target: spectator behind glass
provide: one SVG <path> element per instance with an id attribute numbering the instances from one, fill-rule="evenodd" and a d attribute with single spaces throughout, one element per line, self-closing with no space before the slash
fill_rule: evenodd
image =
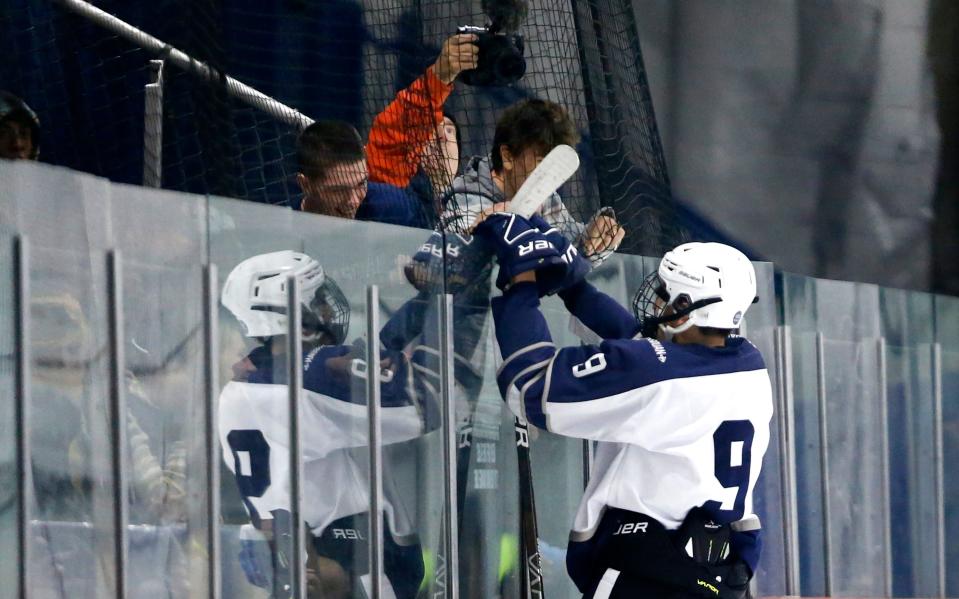
<path id="1" fill-rule="evenodd" d="M 454 179 L 458 173 L 460 160 L 459 128 L 455 120 L 449 114 L 444 114 L 441 122 L 436 128 L 435 137 L 424 147 L 420 161 L 420 169 L 410 182 L 409 189 L 427 210 L 430 215 L 439 215 L 442 211 L 442 198 L 451 187 Z"/>
<path id="2" fill-rule="evenodd" d="M 449 187 L 457 172 L 459 162 L 458 131 L 452 118 L 443 114 L 443 106 L 453 89 L 453 82 L 462 71 L 475 68 L 478 64 L 478 49 L 475 44 L 476 36 L 471 34 L 457 34 L 446 39 L 437 60 L 419 77 L 397 95 L 374 119 L 365 150 L 369 181 L 406 189 L 414 200 L 415 226 L 433 227 L 439 212 L 439 199 Z M 406 199 L 398 196 L 396 189 L 382 188 L 375 194 L 386 193 L 392 197 L 391 205 L 406 204 Z M 372 210 L 382 208 L 381 202 L 369 205 Z M 364 208 L 357 213 L 357 218 L 363 218 L 366 213 Z M 397 222 L 394 209 L 388 222 Z M 382 214 L 377 214 L 367 219 L 382 220 Z M 351 206 L 344 206 L 338 212 L 348 212 Z"/>
<path id="3" fill-rule="evenodd" d="M 371 127 L 367 149 L 371 180 L 388 183 L 400 187 L 406 187 L 421 168 L 432 179 L 441 180 L 433 175 L 443 175 L 437 168 L 445 161 L 445 184 L 437 187 L 437 192 L 442 193 L 456 175 L 459 157 L 458 144 L 459 135 L 454 120 L 443 113 L 443 106 L 453 89 L 453 83 L 461 72 L 478 66 L 478 49 L 475 44 L 476 36 L 471 34 L 456 34 L 446 40 L 436 61 L 415 81 L 397 94 L 393 101 L 376 116 Z"/>
<path id="4" fill-rule="evenodd" d="M 429 222 L 417 201 L 399 187 L 381 183 L 370 183 L 366 156 L 361 137 L 355 128 L 345 121 L 317 121 L 302 132 L 297 143 L 299 170 L 295 179 L 304 195 L 299 208 L 306 212 L 351 219 L 373 221 L 415 227 L 427 228 Z"/>
<path id="5" fill-rule="evenodd" d="M 40 123 L 36 114 L 23 100 L 11 93 L 4 91 L 0 91 L 0 158 L 11 160 L 37 160 L 39 153 L 39 139 Z"/>
<path id="6" fill-rule="evenodd" d="M 368 145 L 364 148 L 359 134 L 350 124 L 338 121 L 316 122 L 305 130 L 298 141 L 299 171 L 297 181 L 304 195 L 300 208 L 308 212 L 418 227 L 431 228 L 437 216 L 436 203 L 431 199 L 448 188 L 458 166 L 458 137 L 453 120 L 443 116 L 442 107 L 453 88 L 453 81 L 464 70 L 475 68 L 479 62 L 476 35 L 459 33 L 447 39 L 436 61 L 408 87 L 400 91 L 390 104 L 374 119 Z M 404 191 L 420 168 L 429 182 L 421 186 L 427 190 L 419 193 L 415 185 L 410 193 Z"/>

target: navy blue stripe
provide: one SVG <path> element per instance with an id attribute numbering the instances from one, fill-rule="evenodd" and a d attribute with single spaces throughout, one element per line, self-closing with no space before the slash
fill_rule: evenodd
<path id="1" fill-rule="evenodd" d="M 646 339 L 605 341 L 599 346 L 586 346 L 566 348 L 559 351 L 555 360 L 551 380 L 549 401 L 562 403 L 587 401 L 611 396 L 669 380 L 761 370 L 765 368 L 762 356 L 756 348 L 741 338 L 733 337 L 724 348 L 711 348 L 699 345 L 681 345 L 665 342 L 661 343 Z M 584 363 L 600 351 L 605 355 L 606 369 L 581 377 L 573 376 L 574 367 Z"/>

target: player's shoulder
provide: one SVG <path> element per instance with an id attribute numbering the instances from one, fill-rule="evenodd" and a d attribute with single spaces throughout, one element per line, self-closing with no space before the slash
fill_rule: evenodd
<path id="1" fill-rule="evenodd" d="M 353 347 L 345 345 L 320 345 L 311 349 L 303 356 L 304 360 L 304 370 L 309 370 L 317 366 L 322 366 L 325 360 L 334 357 L 340 357 L 350 352 Z"/>
<path id="2" fill-rule="evenodd" d="M 731 336 L 724 347 L 718 348 L 692 344 L 680 344 L 647 338 L 605 341 L 606 350 L 619 354 L 618 359 L 624 362 L 624 366 L 637 368 L 645 372 L 653 381 L 692 377 L 728 374 L 765 369 L 765 364 L 758 349 L 743 337 Z"/>
<path id="3" fill-rule="evenodd" d="M 287 394 L 284 386 L 269 384 L 255 383 L 234 380 L 227 383 L 221 391 L 218 400 L 220 412 L 248 414 L 263 409 L 273 409 L 277 402 L 287 401 Z"/>

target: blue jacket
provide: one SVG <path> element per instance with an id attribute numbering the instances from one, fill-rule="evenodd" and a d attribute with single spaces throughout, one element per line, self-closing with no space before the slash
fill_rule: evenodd
<path id="1" fill-rule="evenodd" d="M 431 227 L 423 206 L 410 194 L 406 190 L 389 184 L 370 182 L 366 198 L 360 206 L 356 214 L 356 220 L 372 221 L 418 228 L 430 229 Z"/>
<path id="2" fill-rule="evenodd" d="M 358 209 L 355 216 L 356 220 L 378 222 L 420 228 L 431 229 L 429 219 L 424 207 L 409 193 L 403 189 L 389 184 L 369 182 L 366 197 Z M 292 206 L 295 210 L 301 210 L 300 201 L 296 200 Z"/>

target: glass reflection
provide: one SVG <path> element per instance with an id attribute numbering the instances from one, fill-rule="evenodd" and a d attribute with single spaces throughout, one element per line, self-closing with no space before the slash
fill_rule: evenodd
<path id="1" fill-rule="evenodd" d="M 366 360 L 366 342 L 361 338 L 347 344 L 351 306 L 335 280 L 310 256 L 290 250 L 258 255 L 241 262 L 226 279 L 221 296 L 223 305 L 232 313 L 243 335 L 255 346 L 232 367 L 234 377 L 221 391 L 219 407 L 219 429 L 225 464 L 232 473 L 250 521 L 240 532 L 239 563 L 249 584 L 269 590 L 276 597 L 290 596 L 290 557 L 287 546 L 292 529 L 290 518 L 289 435 L 286 342 L 286 279 L 291 274 L 299 280 L 303 319 L 303 385 L 301 415 L 302 497 L 301 512 L 308 531 L 305 560 L 309 596 L 338 597 L 366 596 L 371 584 L 368 563 L 369 514 L 368 437 L 366 381 L 370 368 Z M 402 350 L 421 328 L 427 302 L 415 297 L 389 320 L 380 336 L 391 340 L 382 350 L 377 372 L 381 385 L 382 443 L 395 444 L 420 437 L 437 422 L 435 368 L 416 364 L 411 352 Z M 423 554 L 414 522 L 394 480 L 390 463 L 384 462 L 385 531 L 385 587 L 398 598 L 416 596 L 424 574 Z"/>

